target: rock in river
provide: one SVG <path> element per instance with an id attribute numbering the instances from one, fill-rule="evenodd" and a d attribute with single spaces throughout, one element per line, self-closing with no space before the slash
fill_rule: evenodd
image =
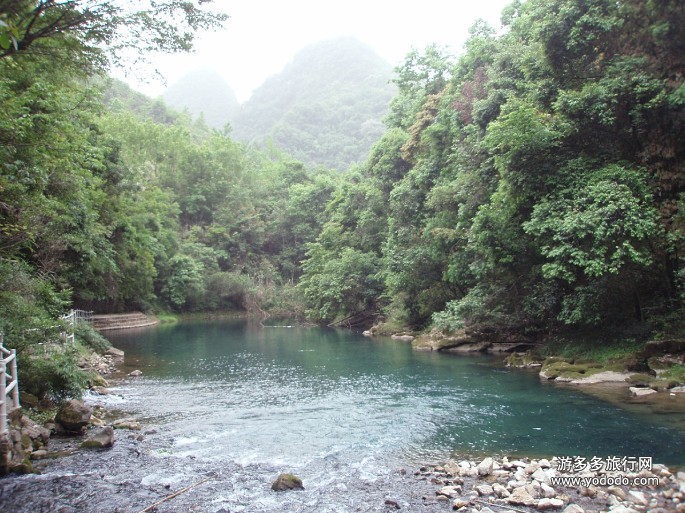
<path id="1" fill-rule="evenodd" d="M 284 473 L 279 475 L 277 479 L 272 483 L 271 489 L 275 491 L 300 490 L 304 490 L 303 484 L 301 479 L 296 476 L 288 473 Z"/>
<path id="2" fill-rule="evenodd" d="M 92 414 L 92 408 L 77 400 L 69 400 L 60 407 L 55 419 L 58 424 L 62 426 L 67 433 L 74 433 L 79 434 L 83 433 L 91 418 Z"/>

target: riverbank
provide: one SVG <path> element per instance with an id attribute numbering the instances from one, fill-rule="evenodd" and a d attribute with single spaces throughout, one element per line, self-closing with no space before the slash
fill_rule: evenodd
<path id="1" fill-rule="evenodd" d="M 664 404 L 664 398 L 668 398 L 671 411 L 685 412 L 685 339 L 653 340 L 641 343 L 631 339 L 615 339 L 608 342 L 602 340 L 600 335 L 594 339 L 550 339 L 537 342 L 527 336 L 490 330 L 464 330 L 454 333 L 446 334 L 435 330 L 428 333 L 417 333 L 406 331 L 387 333 L 379 326 L 364 332 L 365 337 L 388 336 L 395 340 L 411 343 L 413 350 L 460 354 L 486 353 L 503 356 L 504 367 L 536 371 L 541 381 L 574 386 L 600 397 L 610 396 L 615 400 L 620 394 L 605 394 L 609 387 L 627 391 L 623 398 L 637 398 L 644 403 Z"/>
<path id="2" fill-rule="evenodd" d="M 513 493 L 524 480 L 516 478 L 518 467 L 505 476 L 503 454 L 529 465 L 523 455 L 547 455 L 550 465 L 556 464 L 551 454 L 587 453 L 636 455 L 653 454 L 655 461 L 675 462 L 651 440 L 682 453 L 682 437 L 668 438 L 666 431 L 636 422 L 634 430 L 645 433 L 622 432 L 635 443 L 625 445 L 616 427 L 628 420 L 621 413 L 576 394 L 555 391 L 522 372 L 496 370 L 489 359 L 437 357 L 385 339 L 377 343 L 335 330 L 265 329 L 242 323 L 216 322 L 201 326 L 194 323 L 116 336 L 112 341 L 127 352 L 123 380 L 108 379 L 110 394 L 86 396 L 87 404 L 104 406 L 114 415 L 94 414 L 105 426 L 89 426 L 88 433 L 110 426 L 116 437 L 112 447 L 95 450 L 80 447 L 80 439 L 59 437 L 51 440 L 49 450 L 72 449 L 72 454 L 36 464 L 44 473 L 0 480 L 2 495 L 22 499 L 20 513 L 43 511 L 102 511 L 139 512 L 158 501 L 198 483 L 196 487 L 159 507 L 159 511 L 284 511 L 321 512 L 395 510 L 435 512 L 451 510 L 457 498 L 468 501 L 463 510 L 469 513 L 483 507 L 536 512 L 560 504 L 550 499 L 564 500 L 559 512 L 574 504 L 591 511 L 607 511 L 618 504 L 585 502 L 560 486 L 555 497 L 534 496 L 533 477 L 525 482 L 524 491 Z M 437 475 L 462 461 L 448 462 L 451 449 L 461 456 L 470 455 L 470 473 L 482 463 L 485 455 L 496 455 L 492 473 L 482 477 L 466 473 Z M 290 471 L 302 478 L 306 490 L 276 494 L 269 489 L 277 474 Z M 499 482 L 515 500 L 526 491 L 535 500 L 528 507 L 488 493 Z M 442 489 L 463 479 L 458 498 Z M 647 500 L 655 491 L 658 500 L 670 491 L 643 489 Z M 593 430 L 610 413 L 619 420 Z M 114 429 L 115 419 L 128 416 L 127 426 Z M 532 396 L 524 399 L 517 393 L 532 384 Z M 144 372 L 140 377 L 127 375 L 138 367 Z M 427 461 L 447 463 L 428 466 Z"/>

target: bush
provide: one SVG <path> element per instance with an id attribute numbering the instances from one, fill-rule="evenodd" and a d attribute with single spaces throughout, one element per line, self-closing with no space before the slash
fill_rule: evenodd
<path id="1" fill-rule="evenodd" d="M 112 347 L 111 343 L 88 323 L 80 322 L 74 328 L 74 333 L 77 339 L 86 346 L 90 348 L 97 353 L 102 354 Z"/>
<path id="2" fill-rule="evenodd" d="M 71 398 L 80 398 L 83 390 L 87 384 L 87 374 L 76 365 L 75 355 L 68 352 L 58 352 L 49 356 L 23 358 L 18 367 L 19 380 L 23 390 L 35 395 L 40 398 L 48 398 L 59 401 Z"/>

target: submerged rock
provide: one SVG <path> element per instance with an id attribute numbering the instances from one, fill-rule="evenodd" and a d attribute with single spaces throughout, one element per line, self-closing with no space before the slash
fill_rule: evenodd
<path id="1" fill-rule="evenodd" d="M 301 479 L 293 474 L 287 473 L 281 473 L 277 478 L 272 484 L 271 489 L 274 491 L 301 490 L 305 490 Z"/>

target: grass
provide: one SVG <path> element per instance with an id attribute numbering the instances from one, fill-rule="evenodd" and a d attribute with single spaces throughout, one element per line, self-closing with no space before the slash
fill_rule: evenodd
<path id="1" fill-rule="evenodd" d="M 665 370 L 659 374 L 659 378 L 665 380 L 676 381 L 680 383 L 685 382 L 685 365 L 680 364 L 676 364 Z"/>
<path id="2" fill-rule="evenodd" d="M 629 357 L 639 352 L 644 346 L 643 342 L 635 339 L 602 339 L 596 338 L 592 339 L 584 338 L 574 339 L 559 338 L 551 341 L 542 348 L 541 352 L 543 356 L 556 356 L 571 360 L 584 360 L 596 362 L 603 364 Z"/>

